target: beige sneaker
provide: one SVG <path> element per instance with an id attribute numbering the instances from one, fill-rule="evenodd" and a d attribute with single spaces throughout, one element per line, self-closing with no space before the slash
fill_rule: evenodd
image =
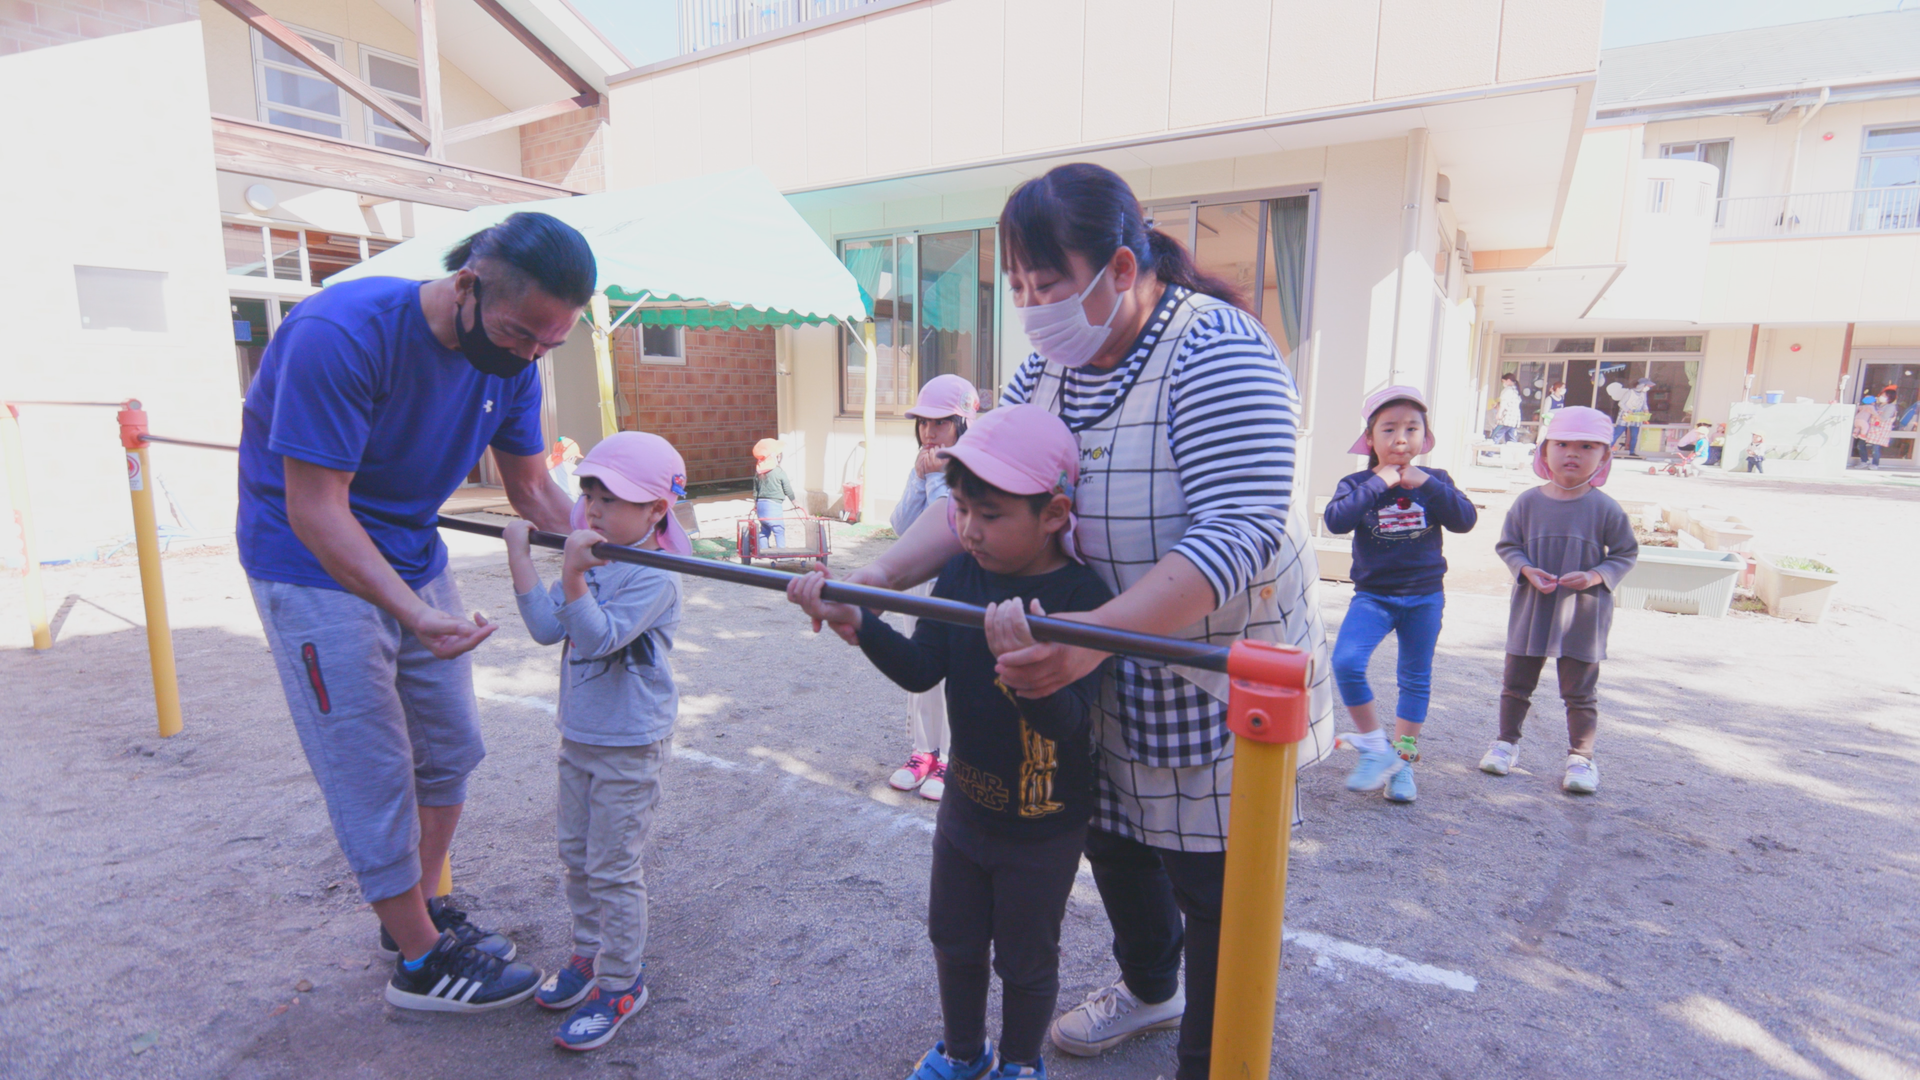
<path id="1" fill-rule="evenodd" d="M 1478 764 L 1482 771 L 1493 775 L 1504 776 L 1517 766 L 1518 756 L 1518 748 L 1516 744 L 1503 741 L 1495 741 Z"/>
<path id="2" fill-rule="evenodd" d="M 1129 991 L 1120 980 L 1111 985 L 1097 990 L 1079 1005 L 1058 1017 L 1051 1026 L 1049 1034 L 1054 1045 L 1063 1052 L 1082 1057 L 1094 1056 L 1142 1032 L 1179 1028 L 1186 1004 L 1183 987 L 1168 1001 L 1156 1004 L 1143 1003 Z"/>

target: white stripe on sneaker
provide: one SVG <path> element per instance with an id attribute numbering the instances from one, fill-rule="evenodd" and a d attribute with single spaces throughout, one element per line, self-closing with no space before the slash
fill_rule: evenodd
<path id="1" fill-rule="evenodd" d="M 441 996 L 441 991 L 446 988 L 452 979 L 450 975 L 443 975 L 440 980 L 427 995 L 429 997 L 436 997 Z"/>
<path id="2" fill-rule="evenodd" d="M 481 982 L 475 981 L 469 985 L 464 994 L 459 998 L 463 1004 L 470 1003 L 472 998 L 482 987 Z"/>

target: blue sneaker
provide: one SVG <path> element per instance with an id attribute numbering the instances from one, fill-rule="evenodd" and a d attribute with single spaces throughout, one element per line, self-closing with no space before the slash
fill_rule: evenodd
<path id="1" fill-rule="evenodd" d="M 1379 790 L 1393 774 L 1400 770 L 1405 761 L 1391 747 L 1377 751 L 1359 749 L 1360 761 L 1349 775 L 1345 785 L 1349 791 L 1366 792 Z"/>
<path id="2" fill-rule="evenodd" d="M 596 985 L 591 987 L 584 1001 L 566 1020 L 555 1037 L 555 1045 L 569 1050 L 584 1051 L 596 1049 L 608 1043 L 627 1018 L 644 1006 L 648 997 L 643 973 L 625 990 L 608 991 Z"/>
<path id="3" fill-rule="evenodd" d="M 971 1061 L 956 1061 L 946 1055 L 944 1042 L 938 1042 L 921 1060 L 906 1080 L 987 1080 L 994 1075 L 998 1060 L 993 1042 L 988 1038 L 979 1057 Z"/>
<path id="4" fill-rule="evenodd" d="M 592 988 L 595 976 L 593 959 L 575 954 L 542 985 L 535 994 L 535 1001 L 539 1006 L 552 1010 L 569 1009 L 584 1000 Z"/>
<path id="5" fill-rule="evenodd" d="M 1046 1080 L 1047 1075 L 1043 1060 L 1037 1060 L 1031 1064 L 1021 1064 L 1010 1062 L 1003 1062 L 989 1075 L 988 1080 Z"/>
<path id="6" fill-rule="evenodd" d="M 1410 803 L 1415 801 L 1417 790 L 1411 763 L 1403 763 L 1403 767 L 1393 774 L 1385 792 L 1385 797 L 1390 801 L 1401 803 Z"/>

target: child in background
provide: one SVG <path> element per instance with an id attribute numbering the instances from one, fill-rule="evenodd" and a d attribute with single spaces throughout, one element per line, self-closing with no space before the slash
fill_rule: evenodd
<path id="1" fill-rule="evenodd" d="M 903 493 L 889 521 L 896 536 L 904 534 L 927 508 L 948 496 L 943 463 L 937 452 L 954 445 L 967 429 L 968 422 L 978 413 L 979 398 L 974 386 L 958 375 L 942 374 L 922 386 L 916 404 L 905 413 L 914 419 L 920 448 Z M 892 773 L 888 785 L 900 791 L 917 791 L 923 799 L 939 802 L 944 792 L 945 767 L 940 754 L 949 744 L 944 690 L 937 686 L 923 693 L 909 693 L 908 708 L 912 752 L 906 764 Z M 937 578 L 910 589 L 912 595 L 931 596 Z M 918 621 L 907 615 L 904 632 L 911 636 Z"/>
<path id="2" fill-rule="evenodd" d="M 1464 534 L 1477 522 L 1477 510 L 1443 470 L 1417 468 L 1412 459 L 1434 449 L 1423 392 L 1409 386 L 1392 386 L 1368 396 L 1362 412 L 1366 430 L 1349 451 L 1369 454 L 1369 469 L 1342 478 L 1324 514 L 1328 530 L 1338 535 L 1358 530 L 1353 549 L 1354 593 L 1331 655 L 1336 682 L 1357 733 L 1344 739 L 1360 752 L 1360 761 L 1345 782 L 1349 791 L 1385 790 L 1388 800 L 1412 803 L 1417 792 L 1412 765 L 1419 760 L 1418 738 L 1428 710 L 1434 650 L 1444 611 L 1442 528 Z M 1375 649 L 1390 631 L 1399 637 L 1396 737 L 1390 746 L 1376 717 L 1366 668 Z"/>
<path id="3" fill-rule="evenodd" d="M 575 470 L 584 491 L 575 507 L 560 580 L 545 591 L 530 555 L 528 522 L 515 520 L 504 533 L 518 606 L 531 636 L 542 645 L 564 641 L 557 722 L 560 731 L 558 837 L 573 931 L 572 957 L 534 995 L 543 1008 L 573 1011 L 555 1037 L 556 1045 L 581 1052 L 603 1046 L 648 997 L 642 960 L 648 933 L 647 894 L 640 860 L 659 797 L 659 780 L 677 713 L 677 691 L 667 657 L 681 616 L 681 577 L 668 571 L 598 559 L 590 549 L 600 541 L 690 555 L 691 542 L 672 514 L 673 503 L 685 493 L 683 459 L 663 438 L 644 432 L 619 432 L 598 443 Z"/>
<path id="4" fill-rule="evenodd" d="M 1498 738 L 1480 762 L 1482 771 L 1505 776 L 1517 763 L 1517 742 L 1546 658 L 1556 658 L 1560 692 L 1566 706 L 1569 746 L 1561 788 L 1571 793 L 1596 792 L 1599 774 L 1593 759 L 1597 722 L 1597 679 L 1614 611 L 1613 589 L 1637 561 L 1638 546 L 1629 519 L 1617 502 L 1598 490 L 1609 473 L 1614 426 L 1604 412 L 1574 406 L 1559 413 L 1534 454 L 1534 472 L 1548 482 L 1521 494 L 1508 513 L 1496 552 L 1517 576 L 1512 590 Z"/>
<path id="5" fill-rule="evenodd" d="M 1746 451 L 1746 462 L 1749 473 L 1764 473 L 1763 467 L 1765 459 L 1765 442 L 1764 437 L 1760 432 L 1755 432 Z"/>
<path id="6" fill-rule="evenodd" d="M 759 521 L 759 536 L 762 541 L 771 540 L 771 548 L 784 548 L 784 516 L 788 507 L 799 513 L 797 496 L 781 466 L 785 444 L 774 438 L 763 438 L 754 445 L 752 452 L 756 460 L 754 485 L 755 515 Z"/>
<path id="7" fill-rule="evenodd" d="M 942 567 L 933 596 L 988 607 L 983 631 L 922 619 L 909 641 L 870 612 L 846 605 L 823 605 L 836 631 L 855 633 L 861 648 L 882 672 L 910 691 L 926 691 L 944 680 L 952 735 L 948 784 L 958 797 L 941 801 L 934 841 L 928 912 L 945 1034 L 922 1059 L 909 1080 L 1008 1080 L 1046 1077 L 1040 1049 L 1057 1001 L 1060 926 L 1080 861 L 1092 808 L 1093 762 L 1088 719 L 1097 699 L 1101 668 L 1045 698 L 1025 698 L 1006 689 L 996 677 L 996 657 L 1033 643 L 1025 613 L 1092 611 L 1112 595 L 1096 574 L 1076 560 L 1072 495 L 1079 476 L 1079 443 L 1062 421 L 1039 406 L 1016 405 L 991 410 L 940 458 L 945 462 L 955 529 L 964 550 Z M 1003 988 L 1002 1037 L 998 1051 L 985 1032 L 991 957 Z M 789 599 L 817 611 L 826 575 L 817 571 L 788 585 Z"/>
<path id="8" fill-rule="evenodd" d="M 1714 426 L 1712 434 L 1709 440 L 1707 456 L 1705 464 L 1709 466 L 1721 466 L 1726 438 L 1726 424 L 1722 423 Z"/>

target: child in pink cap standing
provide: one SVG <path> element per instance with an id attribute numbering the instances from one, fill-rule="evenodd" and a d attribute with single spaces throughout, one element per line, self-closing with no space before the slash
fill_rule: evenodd
<path id="1" fill-rule="evenodd" d="M 927 691 L 943 680 L 952 730 L 947 799 L 942 799 L 933 846 L 928 922 L 940 992 L 944 1035 L 922 1058 L 909 1080 L 1008 1080 L 1046 1077 L 1040 1049 L 1057 1001 L 1060 926 L 1082 854 L 1093 805 L 1094 764 L 1088 727 L 1103 672 L 1096 670 L 1044 698 L 1020 697 L 998 681 L 996 657 L 1034 644 L 1025 615 L 1094 610 L 1112 597 L 1095 572 L 1076 560 L 1073 495 L 1079 477 L 1078 443 L 1063 421 L 1039 406 L 1002 406 L 979 419 L 953 447 L 940 453 L 949 487 L 949 511 L 964 551 L 944 564 L 933 596 L 988 608 L 983 631 L 922 619 L 908 640 L 871 612 L 820 600 L 825 574 L 817 571 L 789 585 L 789 598 L 822 616 L 896 682 L 910 691 Z M 985 1031 L 991 972 L 999 972 L 1003 991 L 1002 1037 L 997 1048 Z"/>
<path id="2" fill-rule="evenodd" d="M 1599 784 L 1593 749 L 1597 728 L 1597 680 L 1615 607 L 1612 591 L 1637 562 L 1638 546 L 1628 517 L 1618 503 L 1598 490 L 1609 475 L 1613 421 L 1599 410 L 1575 406 L 1555 413 L 1534 454 L 1534 472 L 1547 483 L 1522 493 L 1508 513 L 1496 551 L 1514 573 L 1497 740 L 1480 761 L 1482 771 L 1506 776 L 1516 764 L 1522 725 L 1546 659 L 1556 658 L 1560 692 L 1566 707 L 1569 744 L 1561 788 L 1569 793 L 1593 793 Z"/>
<path id="3" fill-rule="evenodd" d="M 906 414 L 914 419 L 920 449 L 890 523 L 895 535 L 903 535 L 926 509 L 948 496 L 944 465 L 938 452 L 955 445 L 977 413 L 980 399 L 973 385 L 956 374 L 941 374 L 922 387 L 917 402 Z M 948 744 L 948 728 L 944 692 L 937 686 L 924 693 L 909 693 L 908 706 L 912 752 L 906 764 L 890 775 L 889 785 L 900 791 L 916 791 L 925 799 L 938 802 L 943 796 L 946 766 L 940 755 Z M 937 579 L 931 579 L 908 591 L 921 596 L 931 595 Z M 917 621 L 907 616 L 903 633 L 912 635 Z"/>
<path id="4" fill-rule="evenodd" d="M 530 555 L 530 524 L 516 520 L 504 534 L 518 607 L 531 636 L 542 645 L 563 642 L 557 724 L 560 730 L 558 836 L 573 924 L 573 955 L 534 995 L 549 1010 L 573 1009 L 554 1039 L 562 1048 L 584 1051 L 602 1046 L 647 998 L 642 960 L 648 932 L 647 894 L 640 861 L 659 795 L 659 779 L 677 714 L 677 692 L 668 657 L 681 616 L 681 585 L 678 573 L 599 559 L 590 550 L 599 541 L 687 555 L 691 544 L 671 509 L 685 493 L 685 466 L 666 439 L 647 433 L 621 431 L 596 444 L 574 471 L 581 484 L 559 581 L 545 590 Z"/>
<path id="5" fill-rule="evenodd" d="M 1387 799 L 1407 804 L 1417 797 L 1412 765 L 1419 760 L 1418 739 L 1428 712 L 1434 652 L 1444 612 L 1442 528 L 1464 534 L 1477 524 L 1477 510 L 1444 470 L 1416 467 L 1413 458 L 1431 452 L 1435 444 L 1422 391 L 1410 386 L 1390 386 L 1367 397 L 1362 413 L 1366 428 L 1349 452 L 1368 454 L 1368 469 L 1342 478 L 1324 514 L 1328 529 L 1336 535 L 1354 531 L 1353 576 L 1355 589 L 1332 654 L 1335 681 L 1357 733 L 1343 738 L 1360 752 L 1360 760 L 1345 782 L 1349 791 L 1385 790 Z M 1376 716 L 1366 668 L 1373 653 L 1388 633 L 1398 636 L 1396 733 L 1390 746 Z"/>

